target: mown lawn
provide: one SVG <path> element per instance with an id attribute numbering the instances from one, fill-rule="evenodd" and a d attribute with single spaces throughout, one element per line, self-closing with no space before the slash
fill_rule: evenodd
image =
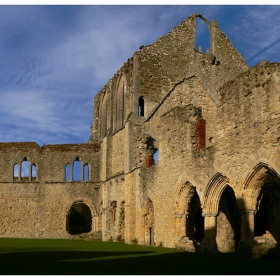
<path id="1" fill-rule="evenodd" d="M 207 255 L 190 253 L 173 249 L 135 245 L 129 245 L 121 243 L 110 242 L 75 240 L 53 240 L 31 239 L 3 239 L 0 239 L 0 274 L 5 275 L 115 275 L 214 275 L 248 275 L 280 274 L 280 260 L 251 259 L 239 257 L 234 254 Z"/>

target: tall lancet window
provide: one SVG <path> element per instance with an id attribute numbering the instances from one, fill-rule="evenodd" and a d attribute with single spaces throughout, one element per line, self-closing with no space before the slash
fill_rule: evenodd
<path id="1" fill-rule="evenodd" d="M 144 116 L 144 98 L 141 96 L 138 101 L 138 116 Z"/>
<path id="2" fill-rule="evenodd" d="M 102 139 L 106 136 L 107 132 L 107 94 L 105 94 L 102 101 L 101 105 L 101 109 L 100 126 L 100 131 L 101 139 Z"/>
<path id="3" fill-rule="evenodd" d="M 119 81 L 115 102 L 115 131 L 117 131 L 121 129 L 124 125 L 125 119 L 125 105 L 126 87 L 126 81 L 124 76 L 122 76 Z"/>

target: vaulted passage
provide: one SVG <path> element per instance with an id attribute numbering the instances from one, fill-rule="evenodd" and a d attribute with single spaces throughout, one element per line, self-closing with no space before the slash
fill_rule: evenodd
<path id="1" fill-rule="evenodd" d="M 235 252 L 241 237 L 240 228 L 240 215 L 239 210 L 237 206 L 236 198 L 233 190 L 230 186 L 226 186 L 221 196 L 219 204 L 219 213 L 217 217 L 217 232 L 216 239 L 218 250 L 221 252 Z"/>
<path id="2" fill-rule="evenodd" d="M 92 228 L 92 216 L 90 208 L 85 204 L 83 203 L 76 203 L 74 204 L 73 204 L 67 216 L 67 231 L 71 234 L 78 234 L 83 233 L 90 232 Z"/>
<path id="3" fill-rule="evenodd" d="M 277 244 L 280 239 L 280 179 L 275 175 L 271 175 L 267 180 L 262 187 L 258 198 L 257 205 L 258 205 L 256 215 L 255 213 L 254 234 L 255 237 L 263 237 L 269 240 L 277 241 Z"/>

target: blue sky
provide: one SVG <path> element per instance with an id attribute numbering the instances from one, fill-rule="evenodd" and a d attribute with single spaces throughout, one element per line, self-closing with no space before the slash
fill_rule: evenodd
<path id="1" fill-rule="evenodd" d="M 280 6 L 221 6 L 215 5 L 185 6 L 179 5 L 157 6 L 114 6 L 110 5 L 102 6 L 18 6 L 0 6 L 0 142 L 19 142 L 34 141 L 40 145 L 62 143 L 86 143 L 89 138 L 89 133 L 92 122 L 93 98 L 114 74 L 140 46 L 150 44 L 165 34 L 193 13 L 200 13 L 210 21 L 216 20 L 221 30 L 226 34 L 251 67 L 263 60 L 276 61 L 280 62 Z M 198 26 L 198 39 L 203 41 L 203 24 Z"/>

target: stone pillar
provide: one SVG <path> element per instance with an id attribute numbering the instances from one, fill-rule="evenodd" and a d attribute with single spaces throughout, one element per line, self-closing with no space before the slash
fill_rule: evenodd
<path id="1" fill-rule="evenodd" d="M 180 215 L 177 214 L 173 216 L 173 238 L 174 244 L 176 248 L 185 250 L 191 252 L 195 252 L 195 248 L 193 240 L 190 238 L 189 233 L 189 222 L 188 215 L 184 214 Z"/>
<path id="2" fill-rule="evenodd" d="M 84 181 L 84 165 L 82 161 L 81 164 L 81 181 Z"/>
<path id="3" fill-rule="evenodd" d="M 178 214 L 173 216 L 173 230 L 172 228 L 173 233 L 173 237 L 178 238 L 184 237 L 187 236 L 186 233 L 186 227 L 187 219 L 187 215 L 178 215 Z"/>
<path id="4" fill-rule="evenodd" d="M 21 162 L 18 166 L 18 181 L 21 181 L 21 174 L 22 164 Z"/>
<path id="5" fill-rule="evenodd" d="M 215 214 L 207 214 L 207 216 L 205 216 L 205 234 L 205 238 L 211 239 L 215 239 L 216 238 L 217 224 L 217 215 Z"/>
<path id="6" fill-rule="evenodd" d="M 256 211 L 252 210 L 250 211 L 241 211 L 241 240 L 250 240 L 254 239 L 254 219 Z"/>
<path id="7" fill-rule="evenodd" d="M 253 249 L 256 242 L 254 239 L 254 219 L 256 211 L 252 210 L 248 211 L 240 211 L 241 215 L 241 239 L 239 243 L 238 249 L 238 253 L 241 255 L 248 257 L 252 257 L 253 255 Z"/>
<path id="8" fill-rule="evenodd" d="M 69 163 L 70 167 L 70 181 L 73 181 L 73 174 L 74 166 L 74 162 L 72 162 L 71 166 Z"/>
<path id="9" fill-rule="evenodd" d="M 29 163 L 28 170 L 29 168 L 28 173 L 28 180 L 31 181 L 32 179 L 32 167 L 31 163 L 27 162 Z"/>
<path id="10" fill-rule="evenodd" d="M 204 229 L 205 227 L 204 234 L 204 238 L 201 243 L 200 247 L 200 251 L 204 253 L 214 254 L 218 253 L 218 250 L 216 242 L 217 222 L 217 217 L 218 213 L 207 213 L 203 215 L 205 220 L 204 221 Z"/>

